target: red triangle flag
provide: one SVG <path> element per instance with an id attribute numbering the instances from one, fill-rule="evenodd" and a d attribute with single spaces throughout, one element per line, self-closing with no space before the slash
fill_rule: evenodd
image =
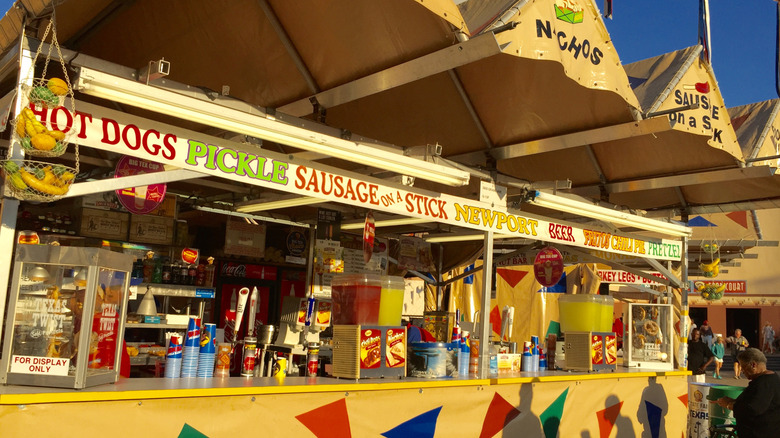
<path id="1" fill-rule="evenodd" d="M 345 398 L 337 401 L 314 409 L 296 416 L 296 418 L 314 434 L 318 438 L 350 438 L 351 436 L 349 421 Z"/>
<path id="2" fill-rule="evenodd" d="M 729 213 L 725 215 L 746 229 L 748 228 L 747 221 L 747 211 L 738 211 Z"/>
<path id="3" fill-rule="evenodd" d="M 624 402 L 621 402 L 596 412 L 599 426 L 599 438 L 608 438 L 610 434 Z"/>
<path id="4" fill-rule="evenodd" d="M 528 274 L 528 271 L 521 271 L 502 268 L 497 269 L 497 274 L 513 288 Z"/>
<path id="5" fill-rule="evenodd" d="M 478 438 L 490 438 L 494 436 L 499 432 L 511 421 L 521 413 L 518 410 L 497 393 L 495 393 L 484 418 L 481 432 Z"/>

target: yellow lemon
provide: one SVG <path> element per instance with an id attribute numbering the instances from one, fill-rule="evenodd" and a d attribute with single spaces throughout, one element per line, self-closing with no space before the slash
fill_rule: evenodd
<path id="1" fill-rule="evenodd" d="M 47 84 L 47 88 L 52 91 L 56 95 L 61 96 L 68 93 L 68 88 L 66 83 L 62 79 L 56 78 L 50 78 Z"/>
<path id="2" fill-rule="evenodd" d="M 56 140 L 51 136 L 45 133 L 41 133 L 32 137 L 31 142 L 32 146 L 37 149 L 47 151 L 52 150 L 56 145 Z"/>

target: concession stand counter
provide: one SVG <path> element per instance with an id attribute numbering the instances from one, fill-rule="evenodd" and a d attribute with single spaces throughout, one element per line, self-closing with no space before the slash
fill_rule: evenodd
<path id="1" fill-rule="evenodd" d="M 262 23 L 251 36 L 261 42 L 242 53 L 235 39 L 228 59 L 194 59 L 192 42 L 167 46 L 171 72 L 183 71 L 175 80 L 126 66 L 158 53 L 139 54 L 135 60 L 120 55 L 134 43 L 110 29 L 121 23 L 138 28 L 134 35 L 172 42 L 156 32 L 145 33 L 151 13 L 171 19 L 171 29 L 184 25 L 173 6 L 145 0 L 113 11 L 106 2 L 103 16 L 118 20 L 110 26 L 90 27 L 83 7 L 66 1 L 57 12 L 67 42 L 61 53 L 71 73 L 73 113 L 31 106 L 38 121 L 68 125 L 81 149 L 82 166 L 95 168 L 122 155 L 164 165 L 166 172 L 75 181 L 64 198 L 165 182 L 181 191 L 198 183 L 224 189 L 209 208 L 231 201 L 223 213 L 263 220 L 251 207 L 261 201 L 302 200 L 339 206 L 359 218 L 369 211 L 416 220 L 443 234 L 481 240 L 484 246 L 483 271 L 493 273 L 493 239 L 511 239 L 563 246 L 588 257 L 590 250 L 642 258 L 664 279 L 634 268 L 636 274 L 675 289 L 685 284 L 661 263 L 685 262 L 687 227 L 628 214 L 600 218 L 606 222 L 581 222 L 590 213 L 550 218 L 529 210 L 557 200 L 561 212 L 586 207 L 589 203 L 561 199 L 522 179 L 462 165 L 476 152 L 468 144 L 511 146 L 538 137 L 633 122 L 639 108 L 596 8 L 590 0 L 559 4 L 553 1 L 521 2 L 503 10 L 515 25 L 502 27 L 484 18 L 470 37 L 466 23 L 490 15 L 478 7 L 441 1 L 405 2 L 394 8 L 360 2 L 333 11 L 314 2 L 297 10 L 286 2 L 200 4 L 191 10 L 224 18 L 256 20 Z M 433 436 L 437 434 L 493 436 L 500 433 L 540 436 L 607 435 L 615 429 L 639 433 L 664 430 L 673 436 L 686 427 L 688 371 L 646 366 L 589 373 L 558 371 L 489 375 L 489 345 L 480 344 L 478 372 L 471 377 L 339 380 L 323 377 L 137 378 L 92 387 L 89 379 L 56 389 L 10 378 L 0 389 L 0 416 L 4 433 L 19 434 L 44 424 L 63 430 L 91 434 L 119 430 L 171 435 L 193 429 L 211 437 L 240 432 L 261 423 L 264 432 L 302 436 Z M 525 85 L 496 105 L 491 75 L 498 74 L 522 84 L 524 74 L 532 74 L 575 99 L 592 102 L 597 111 L 563 103 L 566 99 L 536 90 L 536 112 L 515 104 Z M 478 180 L 522 190 L 524 211 L 514 202 L 474 199 Z M 3 199 L 0 245 L 13 247 L 18 199 Z M 338 43 L 319 44 L 328 37 L 350 42 L 366 59 L 363 71 L 339 71 L 340 62 L 348 69 L 350 50 L 329 53 Z M 6 43 L 8 65 L 20 58 L 22 70 L 31 66 L 39 42 L 24 36 L 15 51 Z M 370 42 L 386 40 L 384 31 L 400 23 L 411 25 L 397 36 L 401 49 L 377 50 Z M 102 284 L 98 266 L 91 266 L 85 305 L 96 306 Z M 363 34 L 346 36 L 342 19 L 351 14 L 376 21 L 358 27 Z M 14 305 L 18 273 L 1 265 L 0 280 L 15 285 L 0 296 Z M 12 357 L 15 326 L 9 322 L 4 331 L 3 365 Z M 644 237 L 604 224 L 615 220 L 663 237 Z M 228 84 L 204 63 L 236 66 Z M 435 146 L 399 148 L 392 144 L 415 146 L 442 141 L 459 163 L 444 158 Z M 43 14 L 55 2 L 20 2 L 22 9 Z M 480 279 L 480 301 L 491 303 L 491 275 Z M 291 24 L 298 21 L 326 25 L 330 33 Z M 491 324 L 480 324 L 478 338 L 491 339 Z M 254 59 L 271 59 L 295 52 L 295 56 L 257 66 Z M 205 82 L 212 88 L 225 85 L 221 94 L 191 85 Z M 480 321 L 491 321 L 490 305 L 481 307 Z M 187 33 L 206 49 L 214 43 Z M 318 52 L 341 61 L 320 63 Z M 272 86 L 261 91 L 251 84 L 264 81 Z M 12 306 L 5 318 L 14 320 L 18 314 Z M 238 82 L 243 76 L 257 79 L 249 85 Z M 420 90 L 431 92 L 418 106 Z M 62 160 L 79 160 L 79 154 L 66 154 Z M 405 123 L 429 118 L 425 126 Z M 11 158 L 22 158 L 12 143 Z M 518 8 L 530 18 L 519 22 Z M 239 60 L 254 62 L 249 71 Z M 484 126 L 466 125 L 482 118 Z M 90 342 L 81 332 L 80 346 Z M 246 188 L 244 200 L 234 194 Z M 129 267 L 111 267 L 126 274 Z M 89 31 L 77 32 L 81 22 Z M 604 120 L 593 116 L 603 110 Z"/>

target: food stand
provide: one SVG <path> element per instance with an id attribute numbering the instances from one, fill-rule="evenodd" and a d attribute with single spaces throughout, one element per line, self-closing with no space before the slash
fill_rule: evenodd
<path id="1" fill-rule="evenodd" d="M 224 94 L 205 94 L 185 84 L 167 80 L 137 81 L 137 70 L 64 49 L 63 54 L 74 71 L 76 116 L 69 120 L 80 145 L 103 154 L 120 154 L 168 166 L 170 171 L 72 184 L 68 197 L 148 184 L 214 177 L 234 187 L 252 187 L 277 198 L 282 194 L 411 218 L 476 235 L 484 242 L 485 254 L 492 255 L 493 239 L 509 237 L 663 261 L 680 261 L 685 255 L 684 243 L 673 239 L 637 236 L 597 225 L 546 217 L 499 203 L 483 202 L 461 194 L 473 174 L 484 176 L 484 172 L 453 165 L 437 156 L 425 161 L 408 157 L 389 145 L 235 100 Z M 247 414 L 280 432 L 325 434 L 323 426 L 338 434 L 434 431 L 460 433 L 467 429 L 484 435 L 525 430 L 530 426 L 561 435 L 626 427 L 630 430 L 682 430 L 686 420 L 687 371 L 621 370 L 607 374 L 544 372 L 488 377 L 489 348 L 486 342 L 480 348 L 478 373 L 474 378 L 337 381 L 319 377 L 191 379 L 132 379 L 79 391 L 10 386 L 0 388 L 0 410 L 15 432 L 43 422 L 61 427 L 102 430 L 134 426 L 152 419 L 156 431 L 174 433 L 189 426 L 209 435 L 245 430 Z M 340 102 L 336 91 L 317 96 L 323 103 L 335 98 L 328 122 L 400 144 L 418 144 L 422 137 L 407 137 L 412 131 L 390 126 L 393 135 L 380 135 L 384 130 L 362 120 L 345 121 L 348 108 L 365 102 Z M 479 51 L 487 40 L 482 59 L 510 70 L 538 62 L 522 52 L 496 55 L 504 47 L 488 34 L 459 44 L 438 41 L 436 50 Z M 619 70 L 616 77 L 606 75 L 605 81 L 585 86 L 566 83 L 566 88 L 583 98 L 590 86 L 618 109 L 610 110 L 610 121 L 629 122 L 634 99 L 603 90 L 630 90 Z M 459 26 L 457 7 L 436 1 L 431 13 L 418 4 L 411 4 L 416 20 L 434 20 Z M 358 163 L 417 178 L 416 186 L 362 173 Z M 296 154 L 257 147 L 246 136 L 308 151 Z M 479 292 L 482 303 L 490 303 L 491 276 L 483 276 Z M 588 25 L 603 28 L 594 5 L 587 1 Z M 86 403 L 100 419 L 85 427 L 82 412 Z M 2 216 L 15 216 L 15 201 L 5 198 Z M 504 143 L 536 135 L 515 132 L 500 140 Z M 243 135 L 243 139 L 209 134 L 223 129 Z M 23 39 L 22 59 L 26 59 L 35 43 Z M 407 83 L 396 85 L 404 94 L 414 90 L 421 84 Z M 490 324 L 481 324 L 480 339 L 491 339 Z M 36 108 L 36 117 L 50 121 L 54 113 Z M 492 257 L 486 256 L 481 269 L 493 273 Z M 481 321 L 489 321 L 492 306 L 482 306 Z M 502 43 L 521 33 L 495 33 Z M 321 155 L 349 160 L 324 163 L 317 161 Z M 551 52 L 566 57 L 567 64 L 580 61 L 557 49 Z M 546 64 L 558 77 L 565 76 L 553 62 Z M 11 242 L 14 236 L 4 229 L 0 241 Z M 175 124 L 162 122 L 167 116 L 186 120 Z M 664 284 L 681 286 L 670 274 Z M 588 115 L 586 122 L 592 127 L 601 124 Z M 610 43 L 603 41 L 602 47 L 613 57 Z M 562 131 L 584 128 L 580 125 L 560 127 Z M 395 412 L 378 420 L 375 412 Z M 556 111 L 548 100 L 545 114 Z M 551 7 L 545 20 L 555 20 Z M 594 406 L 593 411 L 584 411 L 578 406 Z M 101 47 L 91 53 L 98 55 L 108 49 Z M 548 45 L 561 47 L 549 36 Z M 212 128 L 205 134 L 198 124 Z M 497 118 L 493 127 L 506 124 Z M 110 107 L 123 104 L 123 112 Z M 445 55 L 428 47 L 427 52 Z M 467 67 L 461 73 L 476 73 Z M 619 62 L 609 62 L 610 70 Z"/>

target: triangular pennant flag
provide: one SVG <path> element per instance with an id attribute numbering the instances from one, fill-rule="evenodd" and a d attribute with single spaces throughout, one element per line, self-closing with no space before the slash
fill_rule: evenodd
<path id="1" fill-rule="evenodd" d="M 527 275 L 529 271 L 521 271 L 503 268 L 497 269 L 497 273 L 503 280 L 507 282 L 510 287 L 513 288 Z"/>
<path id="2" fill-rule="evenodd" d="M 490 323 L 494 334 L 500 335 L 501 325 L 501 314 L 498 308 L 498 306 L 494 306 L 490 314 Z"/>
<path id="3" fill-rule="evenodd" d="M 437 419 L 442 406 L 437 408 L 422 414 L 409 420 L 382 434 L 385 438 L 405 438 L 409 437 L 422 438 L 433 438 L 435 432 Z"/>
<path id="4" fill-rule="evenodd" d="M 696 216 L 688 221 L 687 225 L 690 227 L 700 227 L 717 226 L 717 225 L 707 220 L 701 216 Z"/>
<path id="5" fill-rule="evenodd" d="M 648 79 L 649 78 L 640 78 L 629 76 L 628 75 L 629 84 L 632 89 L 634 89 L 640 86 L 645 83 Z"/>
<path id="6" fill-rule="evenodd" d="M 616 420 L 624 403 L 622 401 L 603 410 L 596 412 L 599 426 L 599 438 L 608 438 L 614 426 Z"/>
<path id="7" fill-rule="evenodd" d="M 350 438 L 351 435 L 348 415 L 345 398 L 334 402 L 314 409 L 299 415 L 295 417 L 314 434 L 318 438 L 334 438 L 343 437 Z"/>
<path id="8" fill-rule="evenodd" d="M 495 393 L 487 411 L 479 438 L 488 438 L 492 437 L 502 430 L 507 424 L 520 414 L 520 411 L 518 410 L 497 393 Z"/>
<path id="9" fill-rule="evenodd" d="M 736 212 L 727 213 L 726 216 L 746 229 L 748 228 L 747 219 L 747 211 L 738 211 Z"/>
<path id="10" fill-rule="evenodd" d="M 540 421 L 542 424 L 545 438 L 556 438 L 558 435 L 558 430 L 560 425 L 563 412 L 564 404 L 568 391 L 568 387 L 539 417 Z"/>
<path id="11" fill-rule="evenodd" d="M 752 113 L 753 112 L 748 112 L 748 113 L 738 117 L 734 118 L 731 119 L 732 126 L 735 131 L 737 131 L 748 118 Z"/>
<path id="12" fill-rule="evenodd" d="M 536 292 L 560 293 L 566 293 L 567 289 L 567 284 L 566 273 L 564 272 L 558 282 L 554 285 L 546 288 L 542 288 Z"/>
<path id="13" fill-rule="evenodd" d="M 688 404 L 688 394 L 686 393 L 678 397 L 678 398 L 687 408 Z"/>
<path id="14" fill-rule="evenodd" d="M 651 438 L 659 438 L 660 434 L 660 427 L 662 416 L 662 409 L 649 401 L 645 400 L 646 409 L 648 422 L 650 427 Z"/>
<path id="15" fill-rule="evenodd" d="M 178 437 L 179 438 L 208 438 L 208 436 L 198 431 L 190 425 L 185 423 Z"/>

